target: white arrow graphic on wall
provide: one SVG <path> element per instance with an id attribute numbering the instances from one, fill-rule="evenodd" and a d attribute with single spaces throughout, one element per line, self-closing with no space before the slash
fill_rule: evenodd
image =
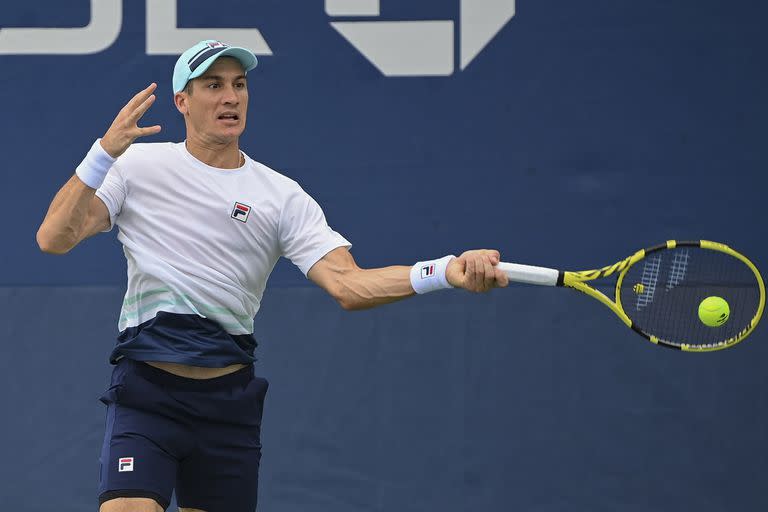
<path id="1" fill-rule="evenodd" d="M 465 69 L 506 24 L 511 20 L 515 13 L 515 0 L 462 0 L 460 13 L 461 33 L 461 70 Z"/>
<path id="2" fill-rule="evenodd" d="M 424 21 L 354 21 L 330 22 L 333 27 L 377 68 L 386 76 L 448 76 L 454 72 L 454 22 L 450 20 L 428 20 Z M 460 15 L 460 65 L 462 70 L 468 66 L 515 14 L 515 0 L 461 0 Z M 380 0 L 326 0 L 326 12 L 331 16 L 359 17 L 380 15 Z"/>

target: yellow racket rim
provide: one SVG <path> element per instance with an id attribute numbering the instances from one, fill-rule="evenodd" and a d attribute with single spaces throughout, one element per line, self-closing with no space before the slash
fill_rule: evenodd
<path id="1" fill-rule="evenodd" d="M 761 318 L 764 310 L 766 297 L 764 281 L 757 267 L 745 256 L 726 245 L 721 243 L 704 240 L 700 240 L 700 248 L 712 250 L 727 254 L 740 260 L 752 271 L 758 284 L 759 292 L 759 299 L 757 311 L 747 326 L 741 331 L 735 335 L 723 341 L 714 344 L 702 346 L 693 346 L 686 344 L 681 345 L 680 349 L 689 352 L 711 352 L 728 348 L 738 343 L 746 338 L 754 330 Z M 660 342 L 657 338 L 656 343 Z"/>
<path id="2" fill-rule="evenodd" d="M 704 240 L 696 242 L 682 242 L 674 240 L 669 240 L 664 244 L 648 249 L 643 249 L 624 259 L 614 264 L 600 269 L 577 272 L 564 272 L 563 285 L 575 289 L 596 299 L 613 311 L 625 324 L 653 343 L 688 352 L 712 352 L 732 347 L 750 335 L 760 321 L 765 307 L 766 297 L 764 281 L 757 267 L 746 257 L 737 251 L 722 243 Z M 643 259 L 650 253 L 660 249 L 674 249 L 679 245 L 697 245 L 704 249 L 717 251 L 736 258 L 746 265 L 752 272 L 758 284 L 759 292 L 758 308 L 747 326 L 734 336 L 719 342 L 702 345 L 681 344 L 670 342 L 652 335 L 648 335 L 635 326 L 624 310 L 621 301 L 621 290 L 624 278 L 628 271 L 634 264 Z M 618 272 L 614 301 L 585 282 L 611 275 Z"/>
<path id="3" fill-rule="evenodd" d="M 754 330 L 761 318 L 765 307 L 765 285 L 759 270 L 748 258 L 723 243 L 701 240 L 697 242 L 701 248 L 720 252 L 736 258 L 745 264 L 753 273 L 758 284 L 759 294 L 758 307 L 755 314 L 746 327 L 734 336 L 718 342 L 704 345 L 678 344 L 668 342 L 653 335 L 647 335 L 639 331 L 645 337 L 654 344 L 658 344 L 688 352 L 711 352 L 729 348 L 743 340 Z M 623 306 L 621 305 L 620 292 L 624 276 L 629 268 L 628 266 L 620 275 L 615 289 L 617 307 L 623 311 Z M 683 242 L 671 240 L 665 243 L 667 249 L 673 249 Z"/>

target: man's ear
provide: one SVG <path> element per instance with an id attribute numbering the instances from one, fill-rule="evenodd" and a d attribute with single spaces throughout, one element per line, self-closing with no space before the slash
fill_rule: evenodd
<path id="1" fill-rule="evenodd" d="M 188 94 L 182 91 L 175 94 L 174 97 L 174 103 L 178 111 L 183 115 L 187 115 L 189 112 L 188 98 Z"/>

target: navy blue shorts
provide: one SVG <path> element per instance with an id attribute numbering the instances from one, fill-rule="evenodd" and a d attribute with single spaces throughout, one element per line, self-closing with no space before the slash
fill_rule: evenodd
<path id="1" fill-rule="evenodd" d="M 101 453 L 99 497 L 100 503 L 119 497 L 144 497 L 154 499 L 166 510 L 175 488 L 178 506 L 201 509 L 210 512 L 254 512 L 257 502 L 257 481 L 261 454 L 260 431 L 264 400 L 268 385 L 267 380 L 253 376 L 253 365 L 219 378 L 200 380 L 179 377 L 143 363 L 122 358 L 114 369 L 110 386 L 100 399 L 108 406 L 105 437 Z"/>

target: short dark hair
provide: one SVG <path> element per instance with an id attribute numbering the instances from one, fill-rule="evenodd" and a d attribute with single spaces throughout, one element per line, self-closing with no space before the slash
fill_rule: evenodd
<path id="1" fill-rule="evenodd" d="M 186 93 L 191 96 L 193 87 L 192 88 L 193 80 L 189 80 L 182 91 Z"/>

